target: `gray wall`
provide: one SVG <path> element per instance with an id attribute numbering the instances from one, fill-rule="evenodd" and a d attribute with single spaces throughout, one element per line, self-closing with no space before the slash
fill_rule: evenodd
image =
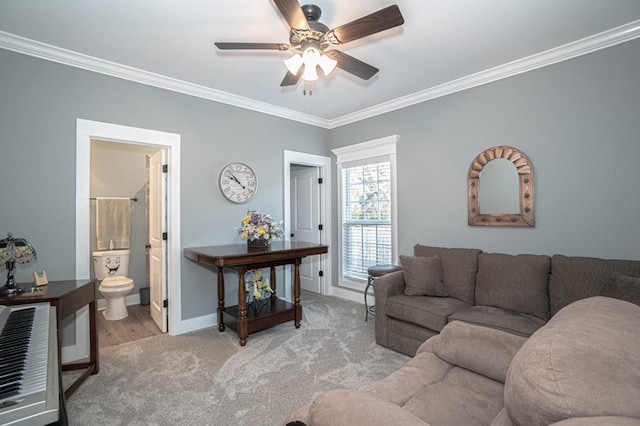
<path id="1" fill-rule="evenodd" d="M 640 163 L 640 39 L 565 62 L 335 129 L 331 135 L 331 148 L 338 147 L 394 134 L 400 135 L 397 158 L 398 176 L 399 254 L 411 254 L 416 243 L 454 247 L 476 247 L 489 252 L 559 254 L 640 260 Z M 466 176 L 471 161 L 483 150 L 495 145 L 509 145 L 519 148 L 529 156 L 535 168 L 536 200 L 536 228 L 468 227 L 467 222 L 467 201 Z"/>
<path id="2" fill-rule="evenodd" d="M 257 209 L 282 218 L 282 149 L 329 155 L 329 149 L 399 133 L 398 162 L 399 253 L 411 253 L 414 243 L 478 248 L 493 252 L 562 254 L 632 259 L 640 259 L 640 227 L 636 222 L 639 210 L 640 153 L 640 41 L 636 40 L 579 58 L 328 131 L 282 119 L 103 76 L 0 50 L 0 134 L 2 138 L 0 156 L 0 232 L 28 238 L 38 250 L 38 263 L 18 266 L 18 280 L 29 280 L 32 270 L 47 269 L 50 280 L 72 278 L 75 270 L 75 119 L 81 118 L 182 134 L 182 247 L 238 242 L 234 229 L 246 209 Z M 532 159 L 536 171 L 537 227 L 528 229 L 467 227 L 466 172 L 475 155 L 493 145 L 512 145 L 524 151 Z M 214 313 L 216 297 L 213 272 L 182 259 L 183 319 Z M 253 166 L 260 179 L 260 192 L 249 205 L 233 205 L 221 199 L 216 182 L 220 168 L 230 161 L 243 161 Z M 235 297 L 235 290 L 227 288 L 229 302 Z"/>
<path id="3" fill-rule="evenodd" d="M 38 261 L 18 266 L 17 281 L 31 281 L 32 271 L 46 269 L 50 280 L 73 279 L 75 272 L 75 219 L 76 119 L 80 118 L 181 134 L 181 244 L 185 247 L 239 242 L 235 229 L 248 209 L 260 210 L 277 218 L 283 218 L 283 149 L 327 155 L 328 131 L 308 125 L 105 76 L 6 51 L 0 49 L 0 200 L 0 234 L 11 232 L 32 242 L 38 253 Z M 217 299 L 214 272 L 182 258 L 182 317 L 188 319 L 214 313 Z M 236 205 L 224 200 L 218 189 L 217 179 L 221 167 L 232 161 L 242 161 L 252 166 L 258 175 L 260 188 L 254 199 L 246 205 Z M 235 300 L 237 291 L 227 285 L 229 302 Z"/>

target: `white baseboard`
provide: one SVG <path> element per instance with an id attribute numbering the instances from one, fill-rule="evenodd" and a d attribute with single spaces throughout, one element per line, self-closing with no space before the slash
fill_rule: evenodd
<path id="1" fill-rule="evenodd" d="M 206 328 L 217 326 L 217 321 L 216 314 L 211 314 L 180 321 L 178 329 L 173 331 L 173 335 L 178 335 Z M 133 294 L 126 297 L 126 302 L 127 306 L 136 305 L 140 305 L 140 296 L 139 293 Z M 97 307 L 98 311 L 106 309 L 106 300 L 103 298 L 97 300 Z M 71 354 L 75 354 L 75 350 L 73 346 L 63 347 L 63 351 L 68 350 Z M 73 359 L 71 358 L 66 358 L 63 353 L 63 359 Z"/>
<path id="2" fill-rule="evenodd" d="M 206 328 L 215 327 L 217 326 L 217 314 L 210 314 L 198 317 L 180 321 L 180 330 L 174 330 L 173 335 L 177 335 L 199 330 Z"/>
<path id="3" fill-rule="evenodd" d="M 63 346 L 61 349 L 62 363 L 76 361 L 81 358 L 78 355 L 78 347 L 75 343 L 74 345 L 68 346 Z"/>
<path id="4" fill-rule="evenodd" d="M 342 287 L 333 287 L 333 286 L 329 288 L 329 295 L 338 297 L 355 302 L 359 303 L 364 305 L 364 293 L 361 291 L 357 291 L 349 289 Z M 375 305 L 375 296 L 370 292 L 367 296 L 367 301 L 368 305 Z"/>

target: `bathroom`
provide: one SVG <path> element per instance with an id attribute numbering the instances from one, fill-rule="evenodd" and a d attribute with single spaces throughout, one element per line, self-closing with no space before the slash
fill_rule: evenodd
<path id="1" fill-rule="evenodd" d="M 98 291 L 98 323 L 101 348 L 104 344 L 111 345 L 123 340 L 134 340 L 138 337 L 147 337 L 149 330 L 160 332 L 152 321 L 148 305 L 140 305 L 141 300 L 140 289 L 148 293 L 142 297 L 148 301 L 149 277 L 149 262 L 147 250 L 148 238 L 148 223 L 146 203 L 147 173 L 148 158 L 162 149 L 157 147 L 97 140 L 91 140 L 90 178 L 90 254 L 98 250 L 96 234 L 96 197 L 131 197 L 130 206 L 130 257 L 128 277 L 133 280 L 134 288 L 126 298 L 127 311 L 130 315 L 126 318 L 114 321 L 105 320 L 103 313 L 107 303 L 102 294 Z M 113 335 L 126 328 L 127 337 Z M 91 276 L 95 276 L 93 258 L 91 264 Z M 123 247 L 113 247 L 118 249 Z"/>

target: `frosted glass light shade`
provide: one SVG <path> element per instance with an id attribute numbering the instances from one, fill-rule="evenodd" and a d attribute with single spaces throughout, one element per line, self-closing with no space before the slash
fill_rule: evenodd
<path id="1" fill-rule="evenodd" d="M 301 55 L 297 53 L 283 62 L 291 74 L 298 75 L 300 67 L 304 65 L 304 70 L 302 76 L 303 79 L 307 81 L 314 81 L 318 79 L 317 68 L 318 64 L 321 67 L 325 75 L 330 74 L 337 65 L 337 61 L 334 60 L 325 55 L 321 54 L 320 51 L 315 48 L 309 47 Z"/>
<path id="2" fill-rule="evenodd" d="M 337 61 L 325 55 L 322 55 L 319 60 L 319 64 L 323 71 L 325 75 L 329 75 L 335 68 L 337 64 Z"/>
<path id="3" fill-rule="evenodd" d="M 302 77 L 305 81 L 315 81 L 318 79 L 318 75 L 316 69 L 316 65 L 306 64 L 305 63 L 304 70 Z"/>
<path id="4" fill-rule="evenodd" d="M 295 55 L 290 58 L 285 60 L 284 63 L 288 70 L 290 72 L 296 76 L 298 72 L 303 63 L 303 60 L 301 55 L 296 53 Z"/>

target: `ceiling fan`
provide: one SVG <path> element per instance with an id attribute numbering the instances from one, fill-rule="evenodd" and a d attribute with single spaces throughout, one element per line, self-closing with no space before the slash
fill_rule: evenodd
<path id="1" fill-rule="evenodd" d="M 318 6 L 311 4 L 300 6 L 297 0 L 273 0 L 280 13 L 291 28 L 289 40 L 289 44 L 279 43 L 231 42 L 215 42 L 217 48 L 223 50 L 268 50 L 291 51 L 296 54 L 284 61 L 288 71 L 280 86 L 289 86 L 296 85 L 301 77 L 304 81 L 314 81 L 318 79 L 317 69 L 318 65 L 326 76 L 336 67 L 365 80 L 369 79 L 379 71 L 379 69 L 342 52 L 334 47 L 404 24 L 404 19 L 397 5 L 390 6 L 330 30 L 327 26 L 319 22 L 321 10 Z"/>

